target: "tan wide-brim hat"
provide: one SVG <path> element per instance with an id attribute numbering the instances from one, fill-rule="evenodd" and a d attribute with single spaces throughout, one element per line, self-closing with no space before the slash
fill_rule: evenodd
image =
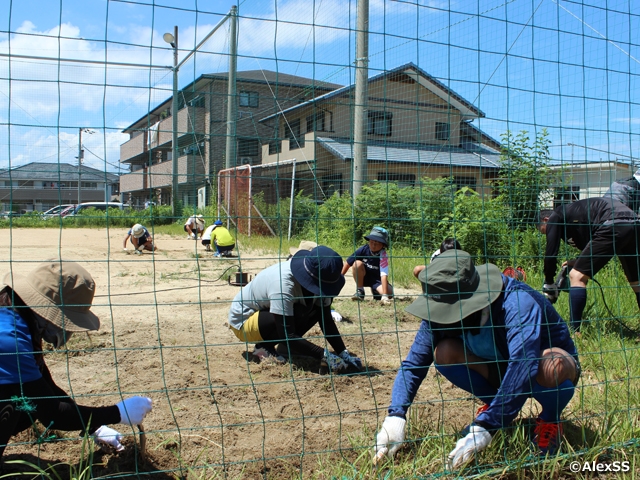
<path id="1" fill-rule="evenodd" d="M 304 241 L 301 241 L 298 247 L 290 247 L 290 253 L 291 255 L 295 255 L 298 251 L 305 250 L 310 251 L 318 246 L 316 242 L 310 241 L 302 240 Z"/>
<path id="2" fill-rule="evenodd" d="M 78 332 L 92 330 L 98 330 L 100 326 L 99 318 L 90 310 L 95 290 L 95 282 L 89 273 L 81 266 L 75 262 L 50 260 L 39 265 L 26 276 L 10 272 L 4 276 L 3 283 L 11 288 L 22 300 L 29 307 L 37 314 L 59 327 L 70 332 Z"/>

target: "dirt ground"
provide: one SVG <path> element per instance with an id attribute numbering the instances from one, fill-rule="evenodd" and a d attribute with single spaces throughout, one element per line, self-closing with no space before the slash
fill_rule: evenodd
<path id="1" fill-rule="evenodd" d="M 57 383 L 84 405 L 111 405 L 132 394 L 152 397 L 155 406 L 145 421 L 147 453 L 145 462 L 136 455 L 136 438 L 129 427 L 115 426 L 125 434 L 126 451 L 118 454 L 95 449 L 94 463 L 105 463 L 94 475 L 148 473 L 157 478 L 209 478 L 223 475 L 229 478 L 285 478 L 314 472 L 320 458 L 355 458 L 374 442 L 375 433 L 385 414 L 395 373 L 410 345 L 419 321 L 402 311 L 419 289 L 397 291 L 404 299 L 385 309 L 367 301 L 360 305 L 349 299 L 355 288 L 351 278 L 333 307 L 346 317 L 339 326 L 349 350 L 362 357 L 370 370 L 365 374 L 345 376 L 320 375 L 318 364 L 268 365 L 247 362 L 244 356 L 248 347 L 238 341 L 225 325 L 230 302 L 239 288 L 228 284 L 225 276 L 241 268 L 252 275 L 286 257 L 240 248 L 241 258 L 216 259 L 187 237 L 157 236 L 158 253 L 138 256 L 122 251 L 123 230 L 71 229 L 0 229 L 2 270 L 25 274 L 46 258 L 60 258 L 80 262 L 94 276 L 97 286 L 93 309 L 103 324 L 98 332 L 73 336 L 66 351 L 47 354 L 46 361 Z M 78 466 L 83 443 L 76 432 L 56 432 L 53 441 L 38 443 L 34 432 L 26 432 L 13 439 L 5 453 L 5 460 L 24 460 L 45 466 L 60 462 Z M 429 375 L 416 401 L 463 398 L 464 394 Z M 461 400 L 459 414 L 448 404 L 446 413 L 462 424 L 472 418 L 473 403 Z M 310 336 L 321 334 L 318 328 Z"/>

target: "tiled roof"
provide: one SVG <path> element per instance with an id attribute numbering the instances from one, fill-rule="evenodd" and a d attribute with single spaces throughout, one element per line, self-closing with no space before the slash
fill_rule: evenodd
<path id="1" fill-rule="evenodd" d="M 479 145 L 475 144 L 469 149 L 422 145 L 399 144 L 389 145 L 369 143 L 367 147 L 367 158 L 369 162 L 414 163 L 451 166 L 499 169 L 499 161 L 500 155 Z M 353 143 L 347 140 L 318 137 L 317 140 L 321 146 L 334 155 L 344 160 L 353 159 Z"/>
<path id="2" fill-rule="evenodd" d="M 29 180 L 64 181 L 77 181 L 78 177 L 78 166 L 65 163 L 55 163 L 33 162 L 31 163 L 0 172 L 0 179 L 7 180 Z M 104 182 L 106 178 L 109 183 L 118 183 L 118 176 L 110 173 L 106 173 L 88 166 L 81 166 L 81 180 L 87 182 L 91 181 Z"/>
<path id="3" fill-rule="evenodd" d="M 441 97 L 447 99 L 451 104 L 451 100 L 455 100 L 479 117 L 485 117 L 484 113 L 468 101 L 442 83 L 434 77 L 425 72 L 424 70 L 412 63 L 408 63 L 388 71 L 384 71 L 369 78 L 367 83 L 371 83 L 379 79 L 401 73 L 407 73 L 410 69 L 438 89 L 436 91 L 442 92 Z M 291 111 L 311 104 L 321 102 L 349 92 L 355 88 L 355 83 L 314 98 L 264 118 L 259 121 L 262 122 Z"/>

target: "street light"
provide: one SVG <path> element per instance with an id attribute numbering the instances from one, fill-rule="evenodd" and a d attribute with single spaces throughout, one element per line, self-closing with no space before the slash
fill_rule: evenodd
<path id="1" fill-rule="evenodd" d="M 173 66 L 172 70 L 173 74 L 172 112 L 172 212 L 174 219 L 177 215 L 178 187 L 178 97 L 178 73 L 179 69 L 178 60 L 178 26 L 174 26 L 174 34 L 168 33 L 163 34 L 163 38 L 166 43 L 170 44 L 173 49 Z"/>
<path id="2" fill-rule="evenodd" d="M 82 133 L 94 134 L 96 132 L 88 128 L 84 128 L 80 127 L 79 130 L 79 134 L 78 157 L 78 183 L 77 200 L 77 204 L 81 204 L 81 169 L 82 161 L 84 157 L 84 151 L 82 147 Z"/>

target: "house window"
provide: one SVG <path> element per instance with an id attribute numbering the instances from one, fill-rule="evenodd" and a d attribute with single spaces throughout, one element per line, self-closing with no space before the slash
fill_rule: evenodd
<path id="1" fill-rule="evenodd" d="M 475 191 L 477 187 L 477 182 L 475 177 L 457 176 L 452 179 L 455 186 L 456 191 L 462 189 L 463 187 L 467 187 Z"/>
<path id="2" fill-rule="evenodd" d="M 416 179 L 416 175 L 412 174 L 403 174 L 382 172 L 378 172 L 377 179 L 382 182 L 386 182 L 397 183 L 399 188 L 411 187 L 415 186 Z"/>
<path id="3" fill-rule="evenodd" d="M 556 187 L 554 194 L 554 209 L 561 205 L 571 203 L 580 199 L 579 196 L 580 186 L 571 186 L 567 187 L 565 186 L 563 187 Z"/>
<path id="4" fill-rule="evenodd" d="M 304 135 L 301 135 L 301 120 L 295 120 L 286 125 L 287 138 L 289 139 L 289 150 L 292 150 L 304 147 L 305 141 Z"/>
<path id="5" fill-rule="evenodd" d="M 281 141 L 278 139 L 274 139 L 269 142 L 269 155 L 273 155 L 276 154 L 281 153 Z"/>
<path id="6" fill-rule="evenodd" d="M 238 148 L 237 155 L 240 157 L 254 157 L 259 155 L 260 145 L 258 139 L 248 138 L 238 138 Z"/>
<path id="7" fill-rule="evenodd" d="M 258 92 L 248 92 L 240 92 L 239 97 L 239 105 L 242 107 L 252 107 L 257 108 L 259 105 L 259 99 Z"/>
<path id="8" fill-rule="evenodd" d="M 390 136 L 392 133 L 392 113 L 388 112 L 378 111 L 369 111 L 368 114 L 368 134 Z"/>
<path id="9" fill-rule="evenodd" d="M 435 127 L 435 137 L 437 140 L 448 141 L 450 138 L 450 124 L 448 123 L 436 122 Z"/>
<path id="10" fill-rule="evenodd" d="M 325 124 L 325 111 L 321 111 L 306 117 L 306 132 L 317 131 L 326 131 Z"/>
<path id="11" fill-rule="evenodd" d="M 188 102 L 188 106 L 193 107 L 205 107 L 205 101 L 204 97 L 198 96 Z"/>
<path id="12" fill-rule="evenodd" d="M 97 182 L 82 182 L 81 184 L 83 189 L 97 189 Z"/>
<path id="13" fill-rule="evenodd" d="M 322 188 L 325 196 L 328 197 L 332 196 L 335 192 L 342 193 L 342 178 L 343 178 L 342 174 L 334 174 L 330 175 L 322 176 Z"/>

